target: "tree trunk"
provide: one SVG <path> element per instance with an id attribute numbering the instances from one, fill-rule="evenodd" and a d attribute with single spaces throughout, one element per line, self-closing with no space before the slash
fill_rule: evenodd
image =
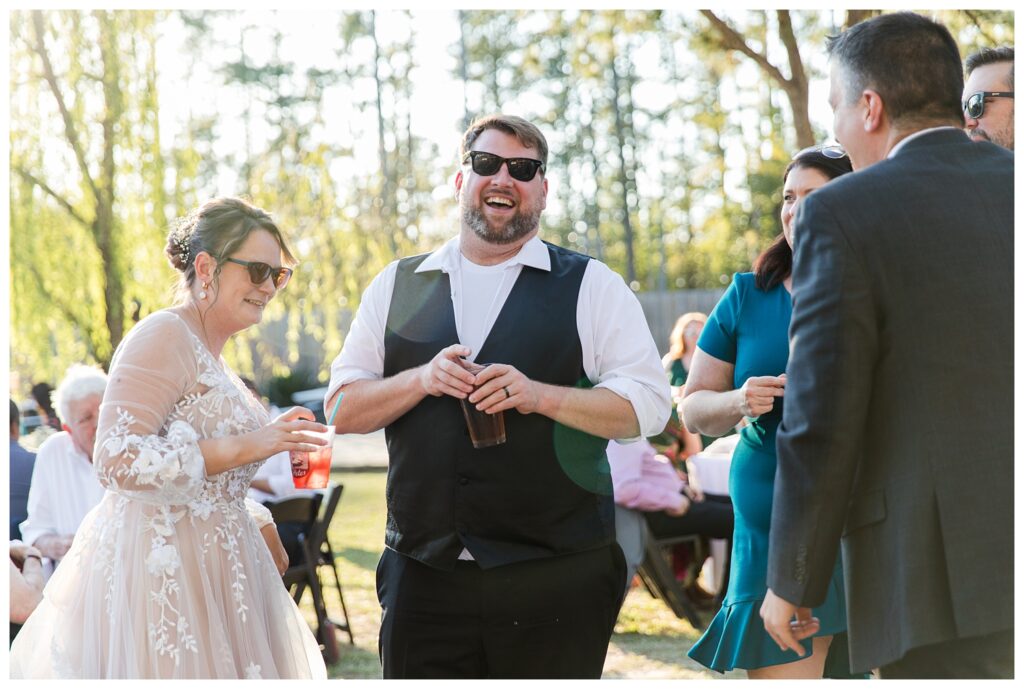
<path id="1" fill-rule="evenodd" d="M 471 122 L 471 117 L 468 106 L 467 87 L 469 82 L 468 73 L 468 60 L 465 36 L 466 30 L 465 11 L 459 9 L 458 13 L 459 31 L 459 72 L 463 87 L 463 131 L 467 130 Z"/>
<path id="2" fill-rule="evenodd" d="M 586 147 L 587 155 L 590 164 L 591 172 L 595 185 L 595 193 L 593 198 L 584 199 L 584 221 L 587 227 L 588 243 L 588 250 L 591 241 L 593 241 L 593 254 L 599 261 L 604 261 L 603 244 L 600 233 L 600 208 L 597 195 L 600 189 L 600 167 L 594 152 L 595 133 L 593 127 L 593 111 L 591 117 L 582 127 L 582 136 L 584 141 L 590 140 L 591 145 Z"/>
<path id="3" fill-rule="evenodd" d="M 380 50 L 380 44 L 376 35 L 376 11 L 370 10 L 370 28 L 369 32 L 374 44 L 374 55 L 372 68 L 376 94 L 376 112 L 378 131 L 378 142 L 379 162 L 382 179 L 382 188 L 379 211 L 381 226 L 388 238 L 391 251 L 393 255 L 398 255 L 398 245 L 395 234 L 400 231 L 397 227 L 387 227 L 394 222 L 395 217 L 394 188 L 385 140 L 385 124 L 382 109 L 382 97 L 383 85 L 380 78 L 379 65 L 381 57 Z"/>
<path id="4" fill-rule="evenodd" d="M 610 99 L 614 117 L 614 128 L 618 158 L 618 175 L 621 191 L 621 206 L 620 211 L 623 228 L 623 235 L 626 251 L 626 282 L 631 285 L 636 279 L 633 230 L 631 225 L 628 195 L 628 185 L 627 164 L 625 158 L 624 126 L 622 112 L 619 104 L 620 90 L 620 79 L 615 62 L 617 55 L 613 44 L 609 61 L 612 93 Z"/>
<path id="5" fill-rule="evenodd" d="M 878 10 L 847 10 L 844 28 L 845 30 L 857 24 L 880 13 Z"/>
<path id="6" fill-rule="evenodd" d="M 102 12 L 98 15 L 101 29 L 100 46 L 103 65 L 103 87 L 105 106 L 102 122 L 103 140 L 103 153 L 100 180 L 98 184 L 99 194 L 94 225 L 94 232 L 104 267 L 104 291 L 106 311 L 106 323 L 110 339 L 110 351 L 102 353 L 101 362 L 104 368 L 108 368 L 112 353 L 123 337 L 125 320 L 123 274 L 120 268 L 121 259 L 118 249 L 115 226 L 114 207 L 115 150 L 116 125 L 122 116 L 123 106 L 119 89 L 120 71 L 117 42 L 118 36 L 115 15 L 110 12 Z"/>
<path id="7" fill-rule="evenodd" d="M 780 39 L 786 47 L 791 75 L 788 79 L 778 67 L 769 61 L 766 55 L 755 51 L 746 41 L 745 37 L 709 10 L 701 10 L 701 14 L 709 20 L 718 32 L 722 48 L 739 52 L 753 60 L 768 77 L 776 81 L 786 92 L 793 114 L 798 147 L 802 148 L 815 144 L 815 139 L 808 112 L 808 84 L 797 42 L 792 29 L 791 17 L 788 10 L 781 10 L 777 12 Z"/>

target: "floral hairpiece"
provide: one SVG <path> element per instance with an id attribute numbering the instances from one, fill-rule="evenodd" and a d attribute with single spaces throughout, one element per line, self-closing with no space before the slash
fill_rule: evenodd
<path id="1" fill-rule="evenodd" d="M 188 232 L 180 231 L 175 241 L 183 266 L 187 266 L 189 263 L 189 255 L 190 251 L 189 242 L 189 237 Z"/>

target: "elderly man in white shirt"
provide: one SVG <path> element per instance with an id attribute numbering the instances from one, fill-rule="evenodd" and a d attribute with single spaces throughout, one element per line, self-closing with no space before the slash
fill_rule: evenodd
<path id="1" fill-rule="evenodd" d="M 48 561 L 43 564 L 47 577 L 70 547 L 76 532 L 85 515 L 100 502 L 105 491 L 98 479 L 92 462 L 99 408 L 107 381 L 106 374 L 97 368 L 81 365 L 71 366 L 54 394 L 54 405 L 62 421 L 63 430 L 49 437 L 38 450 L 27 502 L 27 518 L 20 527 L 24 543 L 36 547 Z"/>
<path id="2" fill-rule="evenodd" d="M 462 168 L 454 178 L 461 218 L 461 233 L 434 253 L 393 262 L 368 286 L 341 353 L 333 363 L 325 407 L 330 410 L 340 391 L 345 393 L 335 422 L 339 433 L 366 433 L 385 427 L 389 453 L 386 547 L 376 577 L 383 611 L 380 644 L 384 678 L 599 678 L 624 587 L 625 563 L 614 538 L 614 510 L 605 449 L 608 439 L 653 435 L 664 429 L 670 413 L 669 387 L 639 303 L 620 277 L 599 261 L 543 242 L 536 236 L 547 193 L 547 144 L 540 130 L 520 117 L 493 115 L 474 122 L 462 138 Z M 478 450 L 471 444 L 459 402 L 465 400 L 486 414 L 504 413 L 505 442 Z M 471 373 L 469 362 L 490 365 Z"/>

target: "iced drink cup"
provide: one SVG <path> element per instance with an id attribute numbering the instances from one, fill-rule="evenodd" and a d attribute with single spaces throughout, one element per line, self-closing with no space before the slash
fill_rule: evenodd
<path id="1" fill-rule="evenodd" d="M 290 453 L 292 467 L 293 483 L 296 489 L 319 489 L 326 488 L 329 478 L 333 452 L 333 443 L 335 436 L 335 430 L 332 426 L 328 431 L 320 433 L 316 432 L 304 432 L 304 435 L 320 437 L 327 441 L 327 445 L 319 447 L 316 451 L 306 452 L 295 451 Z"/>
<path id="2" fill-rule="evenodd" d="M 475 404 L 469 402 L 468 398 L 460 400 L 473 446 L 477 449 L 498 445 L 506 442 L 506 437 L 503 412 L 487 413 L 477 410 Z M 475 376 L 487 366 L 463 361 L 462 365 Z"/>

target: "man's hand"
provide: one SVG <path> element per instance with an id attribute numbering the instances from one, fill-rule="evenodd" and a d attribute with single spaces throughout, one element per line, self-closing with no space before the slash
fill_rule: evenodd
<path id="1" fill-rule="evenodd" d="M 460 399 L 466 398 L 473 390 L 474 376 L 461 364 L 461 358 L 470 354 L 471 350 L 463 345 L 457 344 L 441 350 L 430 362 L 419 369 L 419 381 L 425 393 L 432 396 L 439 397 L 446 394 Z"/>
<path id="2" fill-rule="evenodd" d="M 813 635 L 819 631 L 820 623 L 818 619 L 811 616 L 810 608 L 800 608 L 776 595 L 770 588 L 760 609 L 760 615 L 764 622 L 765 630 L 779 646 L 780 650 L 793 650 L 800 657 L 805 656 L 805 650 L 799 641 Z"/>
<path id="3" fill-rule="evenodd" d="M 540 403 L 540 393 L 539 384 L 531 380 L 512 366 L 505 364 L 490 364 L 475 376 L 476 391 L 469 396 L 469 402 L 475 404 L 479 410 L 488 413 L 494 413 L 514 408 L 522 414 L 529 414 L 537 411 Z"/>
<path id="4" fill-rule="evenodd" d="M 33 544 L 43 556 L 53 560 L 60 560 L 68 551 L 72 544 L 74 536 L 70 535 L 47 534 L 37 539 Z"/>

